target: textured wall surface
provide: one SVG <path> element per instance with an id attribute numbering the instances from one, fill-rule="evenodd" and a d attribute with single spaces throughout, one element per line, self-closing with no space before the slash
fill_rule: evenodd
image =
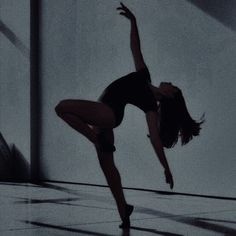
<path id="1" fill-rule="evenodd" d="M 30 161 L 30 64 L 29 60 L 30 36 L 30 4 L 29 0 L 1 0 L 0 3 L 0 77 L 0 131 L 8 143 L 14 143 L 17 148 L 28 161 Z"/>
<path id="2" fill-rule="evenodd" d="M 191 115 L 195 119 L 199 119 L 205 111 L 206 119 L 200 137 L 195 138 L 189 145 L 182 147 L 178 145 L 173 149 L 167 150 L 166 154 L 172 170 L 175 182 L 175 191 L 208 194 L 234 196 L 236 193 L 232 183 L 235 178 L 235 157 L 236 149 L 234 144 L 236 133 L 235 119 L 236 115 L 235 102 L 235 81 L 236 67 L 235 63 L 236 49 L 236 35 L 234 28 L 222 23 L 221 18 L 217 19 L 217 15 L 211 14 L 195 5 L 191 1 L 151 0 L 147 1 L 129 0 L 125 2 L 133 11 L 136 15 L 139 28 L 143 54 L 150 71 L 154 85 L 159 85 L 160 81 L 170 81 L 181 88 Z M 61 100 L 67 98 L 96 100 L 105 87 L 114 80 L 134 70 L 129 44 L 130 23 L 115 11 L 120 1 L 96 0 L 85 1 L 81 0 L 76 1 L 70 0 L 42 0 L 43 19 L 42 24 L 42 58 L 43 114 L 43 137 L 41 166 L 43 175 L 47 178 L 54 180 L 82 182 L 104 184 L 105 180 L 99 167 L 94 148 L 86 139 L 72 129 L 56 116 L 54 109 L 55 105 Z M 147 130 L 144 113 L 136 108 L 128 105 L 125 111 L 125 117 L 121 126 L 115 129 L 117 151 L 115 155 L 115 159 L 122 176 L 124 186 L 168 190 L 168 186 L 164 182 L 163 171 L 146 136 Z M 233 17 L 233 10 L 227 14 Z"/>

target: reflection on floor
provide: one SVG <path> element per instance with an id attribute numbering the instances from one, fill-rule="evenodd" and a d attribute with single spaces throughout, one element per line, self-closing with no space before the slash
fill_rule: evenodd
<path id="1" fill-rule="evenodd" d="M 46 183 L 42 185 L 0 182 L 0 235 L 6 236 L 10 235 L 15 236 L 22 235 L 26 236 L 37 235 L 93 235 L 97 236 L 104 235 L 129 235 L 136 236 L 155 235 L 174 236 L 187 235 L 191 236 L 220 235 L 236 235 L 236 201 L 232 199 L 215 199 L 190 196 L 171 195 L 157 194 L 159 193 L 131 190 L 124 190 L 128 201 L 136 206 L 131 218 L 132 228 L 128 231 L 123 231 L 117 227 L 120 222 L 116 207 L 108 188 L 91 186 L 63 184 L 59 183 Z"/>

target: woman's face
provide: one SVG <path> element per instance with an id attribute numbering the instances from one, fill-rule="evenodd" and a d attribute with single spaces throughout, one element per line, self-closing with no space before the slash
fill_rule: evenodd
<path id="1" fill-rule="evenodd" d="M 159 92 L 163 95 L 167 97 L 174 97 L 174 96 L 178 90 L 178 88 L 177 87 L 172 85 L 171 83 L 165 82 L 161 82 L 159 86 Z"/>

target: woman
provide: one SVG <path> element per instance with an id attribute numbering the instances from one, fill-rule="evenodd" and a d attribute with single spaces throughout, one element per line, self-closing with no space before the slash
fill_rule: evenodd
<path id="1" fill-rule="evenodd" d="M 199 134 L 201 122 L 197 123 L 190 116 L 187 110 L 181 91 L 170 83 L 161 83 L 159 87 L 152 86 L 149 73 L 141 52 L 140 42 L 135 15 L 121 2 L 121 6 L 117 8 L 121 14 L 130 20 L 131 24 L 131 32 L 130 37 L 131 45 L 131 49 L 135 65 L 136 71 L 125 76 L 115 81 L 107 87 L 99 99 L 99 103 L 85 100 L 62 100 L 56 107 L 56 113 L 73 128 L 86 137 L 95 145 L 100 164 L 112 193 L 115 199 L 120 216 L 122 221 L 121 228 L 126 228 L 130 227 L 130 222 L 129 218 L 133 210 L 133 206 L 127 204 L 122 188 L 120 175 L 114 163 L 113 154 L 115 150 L 113 129 L 120 125 L 122 121 L 124 113 L 124 108 L 127 103 L 133 104 L 145 112 L 149 131 L 148 135 L 159 160 L 164 168 L 165 179 L 172 189 L 174 185 L 173 178 L 165 155 L 163 147 L 172 147 L 177 142 L 179 135 L 183 144 L 188 143 L 193 137 Z"/>

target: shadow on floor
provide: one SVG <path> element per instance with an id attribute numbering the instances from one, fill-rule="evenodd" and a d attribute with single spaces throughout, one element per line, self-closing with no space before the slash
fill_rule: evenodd
<path id="1" fill-rule="evenodd" d="M 229 212 L 234 212 L 234 210 L 224 210 L 204 212 L 197 212 L 177 215 L 177 214 L 165 212 L 150 208 L 136 206 L 134 210 L 138 213 L 145 214 L 152 216 L 153 217 L 149 219 L 166 218 L 169 222 L 173 221 L 195 227 L 212 232 L 221 234 L 227 236 L 232 236 L 236 235 L 236 229 L 230 226 L 223 224 L 236 224 L 236 221 L 232 220 L 217 219 L 211 218 L 201 217 L 202 214 L 207 214 Z M 24 198 L 20 199 L 19 203 L 30 203 L 34 204 L 49 203 L 62 204 L 69 205 L 73 205 L 77 206 L 77 204 L 69 203 L 71 202 L 83 199 L 91 199 L 95 200 L 99 202 L 106 202 L 107 204 L 107 199 L 102 196 L 97 196 L 96 194 L 88 193 L 84 193 L 80 194 L 79 191 L 50 184 L 46 183 L 38 186 L 44 188 L 48 188 L 74 194 L 81 197 L 72 198 L 68 198 L 48 199 L 40 200 L 34 199 L 28 200 Z M 60 230 L 71 232 L 76 232 L 81 234 L 94 235 L 106 235 L 99 233 L 75 228 L 71 228 L 72 225 L 59 226 L 50 224 L 33 221 L 24 221 L 25 223 L 34 225 L 39 227 L 43 227 Z M 182 235 L 170 232 L 160 231 L 154 228 L 146 228 L 137 226 L 139 222 L 134 219 L 133 218 L 132 223 L 136 223 L 136 226 L 132 226 L 130 230 L 135 231 L 139 231 L 156 234 L 167 236 L 180 236 Z M 130 235 L 130 231 L 123 231 L 121 236 Z M 84 207 L 92 207 L 94 206 L 84 205 Z M 101 222 L 104 223 L 112 223 L 110 222 Z M 100 199 L 96 197 L 102 197 Z M 116 210 L 114 209 L 108 209 L 111 210 Z"/>
<path id="2" fill-rule="evenodd" d="M 223 234 L 229 236 L 235 236 L 236 234 L 236 229 L 230 227 L 217 224 L 208 222 L 206 221 L 210 221 L 223 222 L 216 219 L 215 220 L 211 219 L 196 217 L 189 216 L 185 215 L 177 215 L 156 210 L 148 208 L 139 207 L 139 209 L 137 206 L 137 212 L 146 214 L 162 218 L 168 218 L 168 220 L 169 220 L 189 225 L 214 232 Z M 213 212 L 208 212 L 210 213 L 212 213 Z M 206 213 L 208 213 L 207 212 L 203 212 Z M 222 212 L 224 211 L 219 211 Z M 197 213 L 200 214 L 202 213 Z M 224 222 L 227 223 L 229 222 Z"/>
<path id="3" fill-rule="evenodd" d="M 80 198 L 65 198 L 49 199 L 42 199 L 44 200 L 38 199 L 30 199 L 22 198 L 24 199 L 14 202 L 17 204 L 37 204 L 50 203 L 59 204 L 61 203 L 75 201 L 80 200 Z"/>
<path id="4" fill-rule="evenodd" d="M 211 221 L 225 223 L 236 224 L 236 221 L 222 220 L 216 219 L 204 218 L 200 217 L 202 218 L 198 218 L 199 220 L 206 221 Z"/>
<path id="5" fill-rule="evenodd" d="M 108 236 L 111 234 L 100 233 L 91 231 L 72 228 L 63 226 L 60 226 L 49 224 L 39 222 L 31 221 L 24 221 L 24 223 L 30 224 L 35 226 L 42 227 L 59 230 L 69 232 L 78 233 L 88 235 L 101 236 L 99 235 Z M 151 229 L 140 227 L 131 227 L 130 229 L 122 230 L 121 236 L 129 236 L 131 232 L 129 232 L 135 230 L 139 231 L 152 233 L 165 236 L 184 236 L 180 234 L 171 233 L 162 231 L 159 231 L 155 229 Z"/>
<path id="6" fill-rule="evenodd" d="M 184 236 L 181 234 L 177 234 L 168 232 L 160 231 L 156 230 L 158 229 L 152 229 L 140 227 L 131 227 L 130 229 L 139 231 L 148 232 L 155 234 L 166 236 Z"/>
<path id="7" fill-rule="evenodd" d="M 63 192 L 77 196 L 78 196 L 85 199 L 90 199 L 95 200 L 106 203 L 112 203 L 115 201 L 110 197 L 103 196 L 97 195 L 96 195 L 86 192 L 78 190 L 73 190 L 69 188 L 64 187 L 53 184 L 48 183 L 44 182 L 37 182 L 39 183 L 34 183 L 42 187 L 51 189 Z"/>
<path id="8" fill-rule="evenodd" d="M 16 186 L 20 186 L 34 188 L 40 188 L 42 187 L 31 183 L 27 181 L 26 183 L 26 181 L 22 182 L 23 181 L 19 182 L 7 181 L 1 181 L 0 179 L 0 185 Z"/>
<path id="9" fill-rule="evenodd" d="M 88 235 L 101 236 L 110 236 L 110 234 L 99 233 L 91 231 L 86 230 L 78 229 L 62 226 L 55 225 L 43 223 L 32 221 L 24 221 L 24 223 L 30 224 L 35 226 L 47 228 L 63 231 L 64 231 L 66 235 L 66 232 L 70 232 L 82 234 Z"/>
<path id="10" fill-rule="evenodd" d="M 113 208 L 109 207 L 102 207 L 90 205 L 78 204 L 72 203 L 70 202 L 84 200 L 84 197 L 83 199 L 79 198 L 65 198 L 47 199 L 41 200 L 41 199 L 23 198 L 18 197 L 14 197 L 15 199 L 19 199 L 13 203 L 18 204 L 40 204 L 49 203 L 63 205 L 75 207 L 79 207 L 93 209 L 99 209 L 113 211 L 117 211 L 117 210 L 114 206 Z"/>
<path id="11" fill-rule="evenodd" d="M 208 221 L 212 221 L 224 223 L 234 223 L 232 222 L 226 222 L 215 219 L 211 219 L 181 215 L 177 215 L 163 212 L 153 209 L 143 208 L 137 207 L 137 212 L 159 217 L 163 218 L 167 218 L 174 221 L 186 224 L 197 227 L 203 229 L 230 236 L 231 235 L 236 235 L 236 230 L 230 227 L 221 225 L 214 223 Z M 166 232 L 162 232 L 155 229 L 147 229 L 139 227 L 132 227 L 132 228 L 137 230 L 155 233 L 159 234 L 162 233 L 162 235 L 178 235 L 176 234 Z M 47 187 L 62 191 L 65 191 L 69 193 L 75 190 L 70 190 L 66 188 L 61 187 L 51 184 L 46 184 Z M 99 196 L 100 200 L 95 195 L 85 193 L 86 197 L 88 197 L 92 199 L 96 199 L 97 201 L 106 202 L 108 200 L 103 198 L 105 197 Z M 199 195 L 199 197 L 210 198 L 224 200 L 231 200 L 235 201 L 235 198 L 220 197 L 214 196 L 207 196 Z M 170 195 L 180 195 L 197 196 L 194 194 L 185 194 L 173 193 L 163 192 L 159 193 L 159 191 L 151 191 L 159 194 Z M 125 235 L 130 235 L 126 233 Z M 84 185 L 88 185 L 86 184 L 81 184 Z"/>

